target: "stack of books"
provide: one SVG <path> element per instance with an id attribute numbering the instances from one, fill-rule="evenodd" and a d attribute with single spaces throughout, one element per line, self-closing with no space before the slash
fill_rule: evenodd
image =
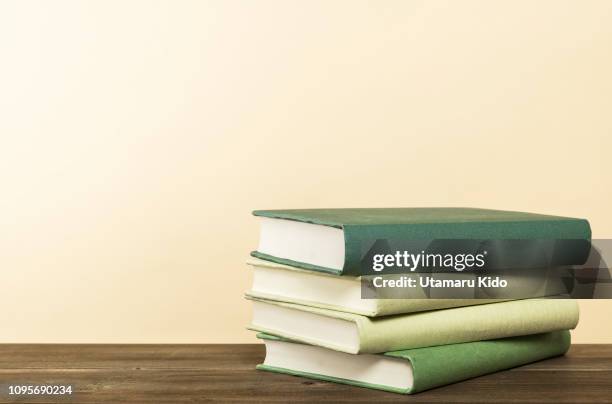
<path id="1" fill-rule="evenodd" d="M 591 232 L 587 220 L 527 213 L 466 208 L 396 208 L 392 209 L 331 209 L 254 211 L 261 220 L 260 242 L 249 263 L 254 270 L 253 287 L 245 296 L 253 302 L 253 319 L 250 327 L 266 344 L 266 359 L 257 369 L 407 394 L 413 393 L 564 354 L 570 346 L 570 330 L 578 324 L 578 307 L 573 299 L 556 299 L 484 300 L 480 299 L 363 299 L 360 277 L 363 242 L 384 239 L 545 239 L 590 240 Z"/>

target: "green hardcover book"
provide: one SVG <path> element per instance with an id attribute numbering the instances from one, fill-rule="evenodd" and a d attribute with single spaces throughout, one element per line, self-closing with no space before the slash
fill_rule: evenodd
<path id="1" fill-rule="evenodd" d="M 563 354 L 570 348 L 570 332 L 565 330 L 541 334 L 493 340 L 396 351 L 373 355 L 353 355 L 295 342 L 265 334 L 257 334 L 266 343 L 266 355 L 265 362 L 257 366 L 258 369 L 321 380 L 406 394 L 410 394 L 503 370 Z"/>
<path id="2" fill-rule="evenodd" d="M 379 353 L 399 350 L 486 340 L 572 329 L 577 325 L 579 316 L 578 305 L 574 300 L 562 299 L 527 299 L 398 315 L 372 318 L 351 313 L 329 310 L 294 304 L 250 298 L 253 302 L 253 319 L 249 328 L 256 331 L 272 334 L 309 344 L 353 354 L 362 353 Z"/>
<path id="3" fill-rule="evenodd" d="M 364 244 L 380 239 L 399 240 L 481 239 L 486 240 L 590 240 L 591 233 L 588 221 L 582 219 L 518 212 L 469 208 L 380 208 L 358 209 L 347 209 L 255 210 L 253 214 L 261 218 L 260 242 L 257 250 L 250 253 L 255 257 L 287 265 L 336 274 L 364 275 L 361 265 Z M 585 248 L 577 247 L 576 252 L 564 257 L 562 264 L 580 264 L 586 259 Z"/>

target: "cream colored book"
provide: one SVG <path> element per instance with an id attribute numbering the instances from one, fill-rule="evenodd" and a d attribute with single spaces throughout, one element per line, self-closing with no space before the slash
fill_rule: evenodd
<path id="1" fill-rule="evenodd" d="M 253 318 L 250 329 L 305 343 L 354 354 L 361 353 L 377 353 L 407 349 L 502 338 L 571 329 L 577 325 L 579 314 L 577 303 L 573 300 L 559 299 L 531 299 L 511 301 L 391 316 L 372 318 L 355 314 L 281 302 L 253 299 Z"/>
<path id="2" fill-rule="evenodd" d="M 292 303 L 358 314 L 371 317 L 408 313 L 447 308 L 491 303 L 501 301 L 494 299 L 436 299 L 422 298 L 400 299 L 361 299 L 361 278 L 346 275 L 341 276 L 320 272 L 312 271 L 254 258 L 246 261 L 253 269 L 253 285 L 247 296 L 269 300 Z"/>

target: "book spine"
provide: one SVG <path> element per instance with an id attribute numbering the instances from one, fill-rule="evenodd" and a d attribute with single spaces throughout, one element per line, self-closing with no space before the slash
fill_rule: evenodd
<path id="1" fill-rule="evenodd" d="M 568 299 L 526 299 L 520 300 L 440 310 L 396 316 L 372 318 L 357 315 L 355 319 L 359 333 L 359 353 L 376 353 L 470 342 L 544 333 L 575 328 L 578 322 L 579 312 L 576 301 Z M 438 330 L 434 334 L 429 330 Z"/>
<path id="2" fill-rule="evenodd" d="M 564 354 L 570 347 L 571 339 L 569 331 L 559 331 L 550 333 L 473 343 L 459 344 L 436 347 L 436 349 L 428 349 L 414 350 L 408 355 L 413 367 L 414 381 L 413 387 L 410 392 L 413 393 L 491 373 L 523 365 L 529 363 Z"/>

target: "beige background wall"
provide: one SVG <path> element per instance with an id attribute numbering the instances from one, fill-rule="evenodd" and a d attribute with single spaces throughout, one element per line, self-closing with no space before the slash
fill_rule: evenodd
<path id="1" fill-rule="evenodd" d="M 253 342 L 253 336 L 244 329 L 250 318 L 249 304 L 241 299 L 251 280 L 244 261 L 257 242 L 257 223 L 249 211 L 258 208 L 418 206 L 471 206 L 539 212 L 590 218 L 595 237 L 612 237 L 610 149 L 612 142 L 612 2 L 608 1 L 193 1 L 0 2 L 0 282 L 1 342 Z M 582 316 L 575 342 L 612 342 L 611 301 L 581 302 Z"/>

